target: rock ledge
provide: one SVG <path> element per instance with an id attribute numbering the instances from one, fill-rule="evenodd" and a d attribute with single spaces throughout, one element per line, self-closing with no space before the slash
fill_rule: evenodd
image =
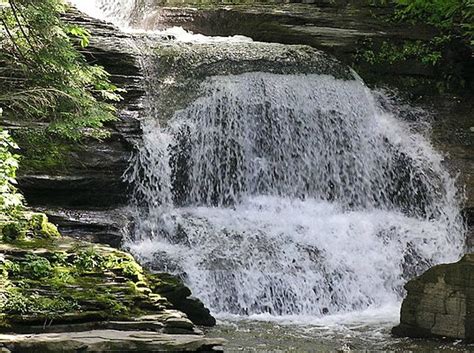
<path id="1" fill-rule="evenodd" d="M 146 331 L 93 330 L 91 331 L 64 333 L 56 333 L 24 335 L 0 334 L 0 352 L 19 352 L 23 353 L 38 352 L 47 353 L 68 352 L 139 352 L 143 353 L 152 352 L 172 351 L 187 352 L 212 352 L 214 347 L 222 345 L 223 339 L 208 339 L 201 336 L 179 335 L 172 335 Z"/>

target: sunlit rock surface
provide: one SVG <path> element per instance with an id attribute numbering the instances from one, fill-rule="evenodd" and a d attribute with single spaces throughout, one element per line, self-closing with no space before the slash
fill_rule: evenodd
<path id="1" fill-rule="evenodd" d="M 191 292 L 179 279 L 163 274 L 152 274 L 142 269 L 131 255 L 104 245 L 95 245 L 65 237 L 48 238 L 26 237 L 18 240 L 0 242 L 0 333 L 0 348 L 4 345 L 13 352 L 76 352 L 81 346 L 84 352 L 109 351 L 120 347 L 120 351 L 141 352 L 170 350 L 187 351 L 205 351 L 219 344 L 220 340 L 206 340 L 194 323 L 211 326 L 215 324 L 215 320 L 200 301 L 190 296 Z"/>

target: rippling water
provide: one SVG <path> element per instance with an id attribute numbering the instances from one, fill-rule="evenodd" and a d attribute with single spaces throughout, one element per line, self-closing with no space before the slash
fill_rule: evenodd
<path id="1" fill-rule="evenodd" d="M 390 330 L 397 322 L 388 312 L 388 318 L 383 316 L 374 316 L 372 321 L 354 318 L 352 322 L 338 323 L 331 322 L 323 323 L 294 324 L 271 321 L 265 321 L 250 319 L 241 320 L 235 319 L 219 319 L 216 327 L 205 331 L 208 337 L 220 337 L 229 340 L 225 347 L 225 352 L 361 352 L 407 352 L 422 353 L 445 352 L 474 352 L 474 344 L 467 345 L 457 341 L 429 340 L 419 339 L 397 338 L 391 336 Z"/>

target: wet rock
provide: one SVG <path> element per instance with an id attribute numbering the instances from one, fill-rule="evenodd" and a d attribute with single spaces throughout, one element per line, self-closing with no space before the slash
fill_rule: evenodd
<path id="1" fill-rule="evenodd" d="M 191 292 L 188 287 L 186 287 L 181 279 L 172 275 L 164 273 L 155 274 L 151 283 L 151 287 L 153 291 L 163 296 L 179 310 L 185 313 L 192 322 L 197 325 L 208 326 L 214 326 L 216 322 L 215 318 L 210 313 L 210 312 L 199 299 L 191 296 Z"/>
<path id="2" fill-rule="evenodd" d="M 142 59 L 150 69 L 145 75 L 148 94 L 152 97 L 156 116 L 160 118 L 160 122 L 165 122 L 173 117 L 175 112 L 184 109 L 203 94 L 203 83 L 213 76 L 228 75 L 239 75 L 251 72 L 265 72 L 284 75 L 301 74 L 318 74 L 331 75 L 339 79 L 351 80 L 355 78 L 350 68 L 324 52 L 304 45 L 285 45 L 270 43 L 241 42 L 233 43 L 186 43 L 177 41 L 171 43 L 160 41 L 150 42 L 145 41 L 142 46 L 147 48 Z M 177 189 L 184 186 L 172 185 Z M 184 136 L 181 143 L 186 144 Z"/>
<path id="3" fill-rule="evenodd" d="M 463 211 L 463 215 L 467 228 L 466 241 L 467 251 L 470 252 L 474 252 L 474 207 L 466 207 Z M 471 198 L 471 203 L 473 202 Z"/>
<path id="4" fill-rule="evenodd" d="M 128 209 L 126 207 L 114 209 L 99 209 L 81 210 L 62 208 L 38 208 L 39 211 L 46 213 L 53 224 L 59 224 L 61 233 L 64 235 L 96 243 L 107 244 L 116 248 L 120 247 L 123 235 L 128 232 L 131 227 L 133 222 Z"/>
<path id="5" fill-rule="evenodd" d="M 406 284 L 407 295 L 402 304 L 400 324 L 392 329 L 392 333 L 398 336 L 429 338 L 441 338 L 460 339 L 470 342 L 474 341 L 474 254 L 467 254 L 459 262 L 452 264 L 444 264 L 433 267 L 420 276 L 412 280 Z"/>
<path id="6" fill-rule="evenodd" d="M 374 6 L 365 1 L 356 2 L 352 1 L 314 1 L 301 3 L 265 4 L 256 2 L 249 4 L 201 5 L 188 1 L 180 6 L 159 2 L 149 5 L 149 12 L 137 11 L 132 14 L 133 22 L 148 29 L 160 29 L 172 26 L 181 26 L 187 30 L 208 35 L 230 36 L 239 34 L 251 37 L 255 40 L 288 44 L 306 44 L 333 54 L 340 60 L 351 64 L 354 55 L 360 51 L 364 43 L 399 42 L 406 40 L 429 40 L 437 31 L 427 26 L 417 26 L 395 23 L 386 24 L 391 10 L 389 6 Z M 380 73 L 392 73 L 408 75 L 420 74 L 425 75 L 433 75 L 433 69 L 418 65 L 415 61 L 400 65 L 383 65 L 373 68 Z"/>

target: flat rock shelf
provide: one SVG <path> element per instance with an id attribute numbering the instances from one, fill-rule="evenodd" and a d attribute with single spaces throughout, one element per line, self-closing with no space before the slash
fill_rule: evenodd
<path id="1" fill-rule="evenodd" d="M 208 339 L 200 336 L 178 335 L 171 335 L 147 331 L 92 330 L 92 331 L 61 333 L 35 334 L 11 335 L 13 334 L 0 334 L 0 352 L 4 353 L 13 352 L 23 353 L 38 352 L 46 353 L 67 352 L 138 352 L 143 353 L 165 351 L 194 352 L 196 351 L 203 352 L 217 352 L 213 348 L 222 345 L 223 339 Z"/>

